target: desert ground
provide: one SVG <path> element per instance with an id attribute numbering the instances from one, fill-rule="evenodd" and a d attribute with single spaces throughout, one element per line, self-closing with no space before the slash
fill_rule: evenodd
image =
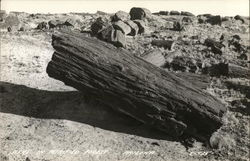
<path id="1" fill-rule="evenodd" d="M 250 105 L 250 78 L 243 77 L 217 76 L 206 76 L 210 78 L 210 85 L 205 91 L 220 99 L 229 109 L 223 116 L 223 125 L 211 137 L 207 144 L 193 139 L 188 145 L 186 140 L 174 139 L 164 133 L 147 126 L 129 117 L 112 110 L 108 106 L 87 97 L 79 91 L 66 85 L 62 82 L 49 77 L 45 71 L 54 51 L 51 45 L 51 37 L 53 33 L 61 31 L 58 29 L 36 29 L 39 23 L 57 19 L 63 21 L 73 19 L 75 23 L 73 29 L 80 34 L 86 34 L 92 24 L 98 17 L 102 17 L 105 21 L 109 21 L 112 15 L 101 12 L 95 14 L 79 13 L 55 14 L 34 14 L 11 12 L 5 16 L 0 24 L 1 29 L 0 84 L 0 160 L 33 161 L 102 160 L 123 160 L 180 161 L 187 160 L 191 161 L 200 160 L 226 160 L 245 161 L 249 160 L 250 139 L 249 135 Z M 202 69 L 207 64 L 212 65 L 219 62 L 229 62 L 245 68 L 249 68 L 249 53 L 250 49 L 249 30 L 249 18 L 244 18 L 244 22 L 230 17 L 225 18 L 221 25 L 213 25 L 209 23 L 199 23 L 197 15 L 192 17 L 190 22 L 185 23 L 185 29 L 177 31 L 171 29 L 175 21 L 181 19 L 186 16 L 153 14 L 152 19 L 147 22 L 147 29 L 146 33 L 126 37 L 126 49 L 139 56 L 150 50 L 160 50 L 167 62 L 162 68 L 174 72 L 191 72 L 202 75 Z M 239 52 L 234 47 L 225 47 L 221 54 L 214 54 L 203 43 L 207 37 L 219 41 L 223 34 L 227 41 L 237 34 L 240 38 L 239 43 L 242 47 Z M 154 38 L 165 38 L 175 41 L 175 46 L 171 50 L 155 46 L 150 43 Z M 173 67 L 175 57 L 185 57 L 193 63 L 180 61 L 178 68 Z M 10 26 L 12 31 L 7 31 Z M 195 71 L 192 70 L 195 65 Z"/>

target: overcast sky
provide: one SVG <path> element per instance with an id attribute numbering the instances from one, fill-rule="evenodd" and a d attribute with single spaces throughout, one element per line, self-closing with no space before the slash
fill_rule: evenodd
<path id="1" fill-rule="evenodd" d="M 98 10 L 106 12 L 113 13 L 119 10 L 123 10 L 128 12 L 133 7 L 143 7 L 147 8 L 151 10 L 151 12 L 156 12 L 162 10 L 168 10 L 189 11 L 195 14 L 209 13 L 214 14 L 219 14 L 225 16 L 233 16 L 237 14 L 247 16 L 249 16 L 249 0 L 155 0 L 157 1 L 151 0 L 108 0 L 110 1 L 104 0 L 1 0 L 1 9 L 8 11 L 21 11 L 31 13 L 57 13 L 80 12 L 85 12 L 94 13 Z"/>

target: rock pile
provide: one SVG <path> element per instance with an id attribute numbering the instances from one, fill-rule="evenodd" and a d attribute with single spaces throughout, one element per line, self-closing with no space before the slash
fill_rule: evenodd
<path id="1" fill-rule="evenodd" d="M 111 22 L 105 22 L 101 17 L 97 18 L 95 22 L 91 25 L 91 30 L 93 35 L 100 39 L 111 43 L 118 47 L 125 47 L 126 45 L 126 35 L 135 36 L 138 34 L 142 34 L 146 32 L 147 28 L 147 20 L 145 20 L 152 17 L 151 13 L 148 9 L 142 8 L 132 8 L 129 14 L 123 11 L 119 11 L 114 14 L 111 18 Z"/>

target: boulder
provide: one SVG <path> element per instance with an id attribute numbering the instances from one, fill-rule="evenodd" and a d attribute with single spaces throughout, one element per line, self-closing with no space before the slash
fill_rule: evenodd
<path id="1" fill-rule="evenodd" d="M 224 46 L 221 42 L 218 42 L 212 39 L 208 38 L 207 38 L 204 43 L 205 46 L 206 44 L 206 46 L 211 48 L 211 49 L 214 54 L 218 54 L 221 55 L 222 53 L 223 48 L 225 48 L 225 44 Z"/>
<path id="2" fill-rule="evenodd" d="M 169 15 L 169 12 L 167 11 L 160 11 L 159 14 L 162 15 Z"/>
<path id="3" fill-rule="evenodd" d="M 64 24 L 64 22 L 60 20 L 50 20 L 48 23 L 50 29 L 57 27 Z"/>
<path id="4" fill-rule="evenodd" d="M 117 11 L 113 17 L 112 15 L 112 19 L 111 17 L 112 21 L 114 21 L 115 22 L 121 20 L 122 21 L 126 21 L 130 19 L 130 14 L 124 11 L 118 11 L 118 13 Z"/>
<path id="5" fill-rule="evenodd" d="M 121 32 L 123 31 L 118 30 L 114 30 L 114 32 L 112 32 L 111 39 L 111 43 L 115 45 L 117 47 L 125 47 L 126 46 L 126 42 L 125 35 Z"/>
<path id="6" fill-rule="evenodd" d="M 97 36 L 98 38 L 107 42 L 111 43 L 117 47 L 125 47 L 126 45 L 125 35 L 122 32 L 122 31 L 114 29 L 115 28 L 111 25 L 108 26 L 100 31 L 99 31 Z"/>
<path id="7" fill-rule="evenodd" d="M 150 50 L 144 53 L 141 57 L 148 62 L 155 65 L 156 66 L 160 67 L 165 65 L 165 60 L 164 56 L 163 56 L 161 51 L 158 49 L 154 50 Z"/>
<path id="8" fill-rule="evenodd" d="M 128 35 L 132 36 L 136 36 L 138 34 L 139 28 L 137 24 L 130 20 L 124 22 L 126 23 L 126 24 L 130 26 L 131 30 L 131 31 Z"/>
<path id="9" fill-rule="evenodd" d="M 106 28 L 104 28 L 97 33 L 97 37 L 102 40 L 109 42 L 111 42 L 111 37 L 114 31 L 114 29 L 112 25 L 107 26 Z"/>
<path id="10" fill-rule="evenodd" d="M 138 33 L 139 34 L 145 33 L 147 26 L 146 28 L 146 24 L 145 21 L 141 20 L 134 20 L 133 22 L 137 24 L 139 28 Z"/>
<path id="11" fill-rule="evenodd" d="M 180 15 L 180 12 L 178 11 L 170 11 L 170 15 Z"/>
<path id="12" fill-rule="evenodd" d="M 127 35 L 128 34 L 131 32 L 131 27 L 122 21 L 120 20 L 118 21 L 113 23 L 113 26 L 114 28 L 123 32 L 123 34 Z"/>
<path id="13" fill-rule="evenodd" d="M 95 35 L 101 30 L 104 28 L 105 28 L 109 25 L 100 17 L 98 18 L 97 18 L 95 22 L 91 25 L 91 30 L 94 35 Z"/>
<path id="14" fill-rule="evenodd" d="M 143 20 L 147 18 L 152 18 L 152 14 L 151 14 L 150 10 L 149 10 L 145 8 L 140 8 L 134 7 L 130 10 L 130 14 L 129 12 L 131 19 L 132 20 Z"/>
<path id="15" fill-rule="evenodd" d="M 64 24 L 64 25 L 69 26 L 70 26 L 74 27 L 76 23 L 73 19 L 70 18 L 66 20 Z"/>
<path id="16" fill-rule="evenodd" d="M 241 23 L 245 23 L 245 21 L 243 17 L 239 15 L 236 15 L 234 18 L 235 20 L 239 20 L 243 22 Z"/>
<path id="17" fill-rule="evenodd" d="M 183 17 L 182 20 L 182 22 L 188 23 L 192 23 L 194 21 L 189 17 Z"/>
<path id="18" fill-rule="evenodd" d="M 185 28 L 184 27 L 181 21 L 175 21 L 173 25 L 173 29 L 171 30 L 177 31 L 181 31 Z"/>
<path id="19" fill-rule="evenodd" d="M 221 25 L 222 21 L 222 20 L 221 16 L 217 15 L 218 16 L 213 16 L 207 19 L 206 22 L 210 23 L 212 25 Z"/>
<path id="20" fill-rule="evenodd" d="M 195 16 L 195 15 L 189 12 L 185 11 L 181 11 L 181 15 L 186 16 Z"/>
<path id="21" fill-rule="evenodd" d="M 37 29 L 41 30 L 49 28 L 48 27 L 48 26 L 47 22 L 42 22 L 38 24 Z"/>

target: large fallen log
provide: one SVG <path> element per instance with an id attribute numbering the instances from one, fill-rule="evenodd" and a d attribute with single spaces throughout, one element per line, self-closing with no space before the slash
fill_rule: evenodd
<path id="1" fill-rule="evenodd" d="M 177 137 L 186 134 L 198 138 L 208 138 L 214 131 L 220 127 L 222 114 L 226 111 L 226 107 L 221 102 L 211 95 L 196 87 L 191 82 L 155 66 L 138 57 L 134 56 L 126 50 L 121 48 L 117 48 L 112 45 L 94 38 L 81 36 L 74 33 L 57 33 L 52 36 L 52 44 L 55 50 L 51 60 L 47 67 L 47 72 L 49 76 L 62 81 L 66 84 L 91 95 L 116 110 L 132 117 L 144 123 L 152 126 L 173 136 Z"/>

